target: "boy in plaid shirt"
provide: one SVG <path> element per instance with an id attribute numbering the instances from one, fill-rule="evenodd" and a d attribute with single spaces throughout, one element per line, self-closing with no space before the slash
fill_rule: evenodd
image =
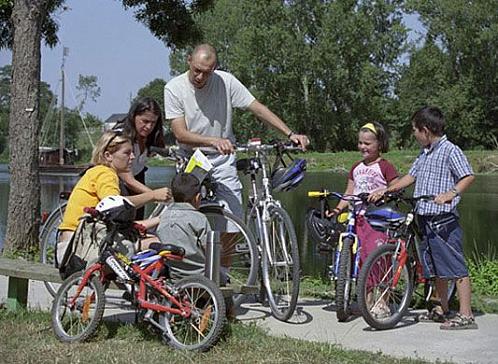
<path id="1" fill-rule="evenodd" d="M 408 174 L 387 188 L 385 192 L 398 191 L 415 183 L 414 196 L 429 195 L 436 195 L 434 201 L 420 202 L 418 209 L 418 217 L 423 238 L 421 245 L 422 259 L 426 278 L 435 277 L 437 294 L 441 297 L 441 307 L 435 307 L 430 313 L 420 315 L 419 320 L 441 322 L 440 328 L 446 330 L 477 329 L 471 307 L 471 286 L 468 272 L 463 253 L 463 233 L 458 220 L 459 216 L 456 207 L 460 200 L 461 195 L 475 179 L 472 169 L 460 148 L 449 141 L 444 133 L 445 120 L 441 110 L 436 107 L 424 107 L 416 112 L 412 117 L 413 134 L 423 149 L 413 164 Z M 447 295 L 447 283 L 449 279 L 455 279 L 459 298 L 459 312 L 450 319 Z M 380 197 L 381 193 L 376 193 L 376 197 Z"/>

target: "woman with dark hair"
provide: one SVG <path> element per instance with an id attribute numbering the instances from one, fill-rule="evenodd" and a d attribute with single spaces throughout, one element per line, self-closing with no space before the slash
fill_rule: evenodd
<path id="1" fill-rule="evenodd" d="M 126 189 L 123 194 L 133 195 L 142 193 L 152 190 L 145 185 L 145 172 L 147 169 L 146 164 L 150 155 L 150 146 L 165 147 L 163 131 L 163 118 L 162 111 L 158 103 L 152 97 L 142 97 L 135 101 L 132 105 L 125 119 L 119 122 L 114 128 L 116 130 L 121 130 L 132 140 L 134 158 L 130 172 L 122 173 L 119 176 Z M 137 211 L 137 218 L 142 219 L 144 214 L 143 208 Z"/>

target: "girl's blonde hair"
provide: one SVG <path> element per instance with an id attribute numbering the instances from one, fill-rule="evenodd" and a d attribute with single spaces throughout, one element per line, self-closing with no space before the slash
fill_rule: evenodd
<path id="1" fill-rule="evenodd" d="M 121 132 L 117 131 L 106 131 L 100 138 L 97 142 L 93 150 L 92 155 L 92 163 L 95 165 L 109 165 L 103 154 L 107 151 L 112 154 L 118 150 L 122 144 L 127 143 L 127 142 L 131 144 L 130 138 L 125 135 Z"/>
<path id="2" fill-rule="evenodd" d="M 383 125 L 376 121 L 371 121 L 362 126 L 360 129 L 361 132 L 370 132 L 374 134 L 379 144 L 379 150 L 383 153 L 387 153 L 389 149 L 389 138 L 387 133 Z"/>

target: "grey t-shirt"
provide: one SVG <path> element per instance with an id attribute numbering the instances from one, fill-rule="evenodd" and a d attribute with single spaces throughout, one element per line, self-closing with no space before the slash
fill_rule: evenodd
<path id="1" fill-rule="evenodd" d="M 156 232 L 158 237 L 164 244 L 169 243 L 185 248 L 185 258 L 181 261 L 169 261 L 168 264 L 171 268 L 172 278 L 177 279 L 196 274 L 204 275 L 205 259 L 205 250 L 207 235 L 211 228 L 205 215 L 200 212 L 188 203 L 173 203 L 160 215 L 160 222 Z"/>
<path id="2" fill-rule="evenodd" d="M 232 118 L 233 108 L 247 108 L 255 99 L 245 86 L 235 77 L 229 73 L 216 70 L 211 75 L 203 88 L 199 89 L 195 88 L 188 79 L 188 71 L 174 78 L 167 83 L 164 91 L 166 120 L 184 117 L 188 130 L 201 135 L 226 138 L 235 143 L 232 125 Z M 187 150 L 192 150 L 190 146 L 180 145 Z"/>

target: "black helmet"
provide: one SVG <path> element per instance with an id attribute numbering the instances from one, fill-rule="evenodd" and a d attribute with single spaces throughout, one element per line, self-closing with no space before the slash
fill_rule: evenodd
<path id="1" fill-rule="evenodd" d="M 306 168 L 307 162 L 303 159 L 296 159 L 286 168 L 279 168 L 275 170 L 272 174 L 271 178 L 272 188 L 278 192 L 281 191 L 288 191 L 298 186 L 300 182 L 304 179 Z"/>
<path id="2" fill-rule="evenodd" d="M 328 245 L 330 246 L 334 244 L 338 241 L 339 234 L 344 230 L 343 226 L 337 222 L 335 217 L 329 218 L 322 218 L 319 209 L 313 208 L 308 211 L 306 217 L 306 222 L 309 234 L 311 238 L 314 242 L 320 246 Z"/>

